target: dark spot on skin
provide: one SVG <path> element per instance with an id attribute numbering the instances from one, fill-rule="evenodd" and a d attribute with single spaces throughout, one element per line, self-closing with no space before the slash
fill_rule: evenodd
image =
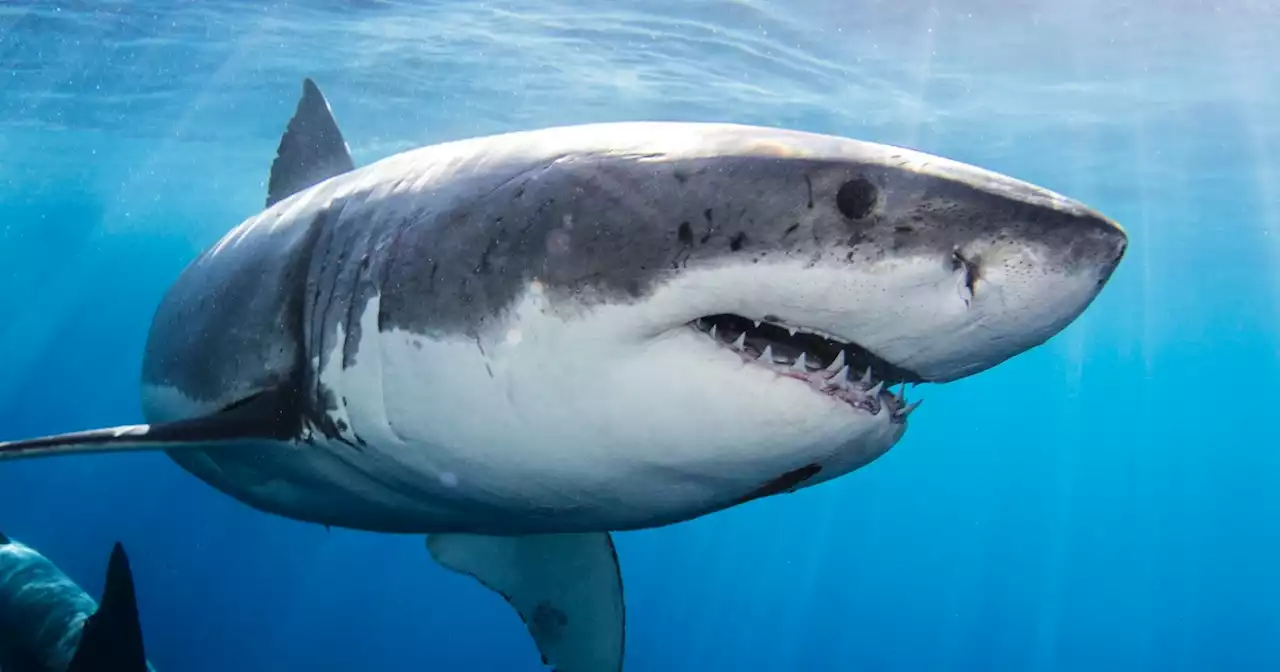
<path id="1" fill-rule="evenodd" d="M 739 251 L 745 243 L 747 239 L 745 232 L 741 232 L 736 233 L 730 241 L 730 249 L 733 251 Z"/>
<path id="2" fill-rule="evenodd" d="M 673 172 L 673 177 L 678 183 L 682 184 L 687 183 L 688 177 L 683 171 L 677 170 Z"/>
<path id="3" fill-rule="evenodd" d="M 692 244 L 692 233 L 690 223 L 687 221 L 683 221 L 678 228 L 678 238 L 681 243 L 685 245 L 689 245 Z"/>
<path id="4" fill-rule="evenodd" d="M 822 468 L 817 464 L 811 464 L 785 473 L 753 491 L 741 499 L 739 503 L 750 501 L 756 499 L 792 491 L 798 486 L 819 473 Z"/>
<path id="5" fill-rule="evenodd" d="M 700 239 L 700 243 L 703 244 L 707 243 L 713 233 L 714 227 L 712 217 L 712 209 L 706 209 L 703 213 L 707 226 L 707 228 L 704 234 Z"/>
<path id="6" fill-rule="evenodd" d="M 495 236 L 490 239 L 483 252 L 476 268 L 477 273 L 489 272 L 490 268 L 489 258 L 496 247 L 499 239 Z"/>
<path id="7" fill-rule="evenodd" d="M 423 344 L 419 341 L 413 341 L 412 344 L 414 348 L 418 350 L 422 350 Z"/>
<path id="8" fill-rule="evenodd" d="M 513 195 L 513 200 L 517 200 L 523 197 L 525 190 L 523 186 L 516 189 Z"/>
<path id="9" fill-rule="evenodd" d="M 548 602 L 543 601 L 536 606 L 529 623 L 530 630 L 534 633 L 536 640 L 553 642 L 559 640 L 569 621 L 567 614 L 561 610 L 554 607 Z"/>
<path id="10" fill-rule="evenodd" d="M 319 434 L 326 438 L 340 442 L 358 451 L 362 450 L 363 442 L 360 446 L 340 435 L 349 429 L 346 422 L 341 419 L 331 418 L 326 411 L 337 409 L 337 397 L 329 388 L 321 386 L 317 388 L 313 407 L 301 409 L 302 413 L 308 418 Z"/>
<path id="11" fill-rule="evenodd" d="M 838 191 L 836 197 L 836 204 L 841 213 L 847 218 L 857 220 L 867 217 L 872 211 L 876 203 L 878 194 L 875 185 L 865 178 L 858 177 L 843 184 Z"/>
<path id="12" fill-rule="evenodd" d="M 915 230 L 910 226 L 900 225 L 895 227 L 895 232 L 900 233 L 910 233 Z"/>
<path id="13" fill-rule="evenodd" d="M 798 229 L 800 225 L 798 223 L 794 223 L 786 229 L 782 237 L 784 240 Z"/>
<path id="14" fill-rule="evenodd" d="M 804 176 L 807 189 L 807 209 L 813 209 L 814 205 L 813 192 L 813 188 L 811 178 L 807 175 Z"/>
<path id="15" fill-rule="evenodd" d="M 761 318 L 765 321 L 777 323 L 781 323 L 784 322 L 780 318 L 772 314 L 768 314 Z"/>
<path id="16" fill-rule="evenodd" d="M 490 378 L 494 378 L 494 375 L 490 366 L 488 363 L 485 364 L 486 370 Z"/>
<path id="17" fill-rule="evenodd" d="M 432 259 L 431 264 L 431 269 L 428 280 L 427 289 L 427 293 L 432 293 L 437 278 L 438 268 L 438 263 Z"/>

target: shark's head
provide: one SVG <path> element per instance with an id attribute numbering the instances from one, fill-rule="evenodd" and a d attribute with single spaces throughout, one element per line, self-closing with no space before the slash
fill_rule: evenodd
<path id="1" fill-rule="evenodd" d="M 655 176 L 653 188 L 636 187 L 652 205 L 652 219 L 667 222 L 667 234 L 647 243 L 664 251 L 672 266 L 653 273 L 653 294 L 634 306 L 665 325 L 680 322 L 730 345 L 746 336 L 736 349 L 756 358 L 771 343 L 775 362 L 791 364 L 803 353 L 807 369 L 826 365 L 841 353 L 855 375 L 870 368 L 873 379 L 891 382 L 948 382 L 986 370 L 1052 337 L 1077 317 L 1101 291 L 1125 252 L 1128 237 L 1116 223 L 1079 203 L 1039 187 L 974 167 L 904 149 L 822 136 L 780 133 L 769 139 L 739 138 L 734 151 L 683 166 L 669 163 L 672 179 Z M 700 203 L 718 206 L 695 212 Z M 619 258 L 615 273 L 626 273 Z"/>
<path id="2" fill-rule="evenodd" d="M 491 141 L 508 154 L 527 155 L 542 145 L 559 151 L 434 217 L 436 224 L 402 240 L 380 304 L 381 328 L 425 334 L 463 330 L 482 342 L 439 353 L 419 342 L 403 352 L 403 362 L 423 361 L 423 368 L 397 367 L 406 389 L 424 376 L 453 381 L 426 403 L 414 400 L 391 412 L 403 432 L 452 445 L 506 445 L 497 430 L 566 454 L 554 468 L 581 477 L 596 453 L 614 455 L 638 467 L 764 484 L 767 473 L 815 483 L 875 459 L 902 435 L 910 408 L 886 388 L 897 382 L 948 382 L 986 370 L 1052 337 L 1079 315 L 1100 292 L 1125 251 L 1126 235 L 1114 222 L 1075 201 L 1002 175 L 909 150 L 822 135 L 730 125 L 634 124 L 575 128 Z M 454 434 L 441 430 L 480 403 L 463 392 L 473 356 L 483 357 L 503 407 Z"/>

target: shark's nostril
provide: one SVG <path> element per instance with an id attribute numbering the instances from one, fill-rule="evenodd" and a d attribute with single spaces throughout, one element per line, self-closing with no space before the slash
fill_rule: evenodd
<path id="1" fill-rule="evenodd" d="M 959 250 L 954 250 L 952 258 L 952 266 L 954 270 L 959 270 L 963 269 L 964 274 L 963 279 L 963 283 L 971 298 L 974 294 L 976 281 L 980 276 L 980 269 L 976 259 L 970 259 L 962 255 Z"/>

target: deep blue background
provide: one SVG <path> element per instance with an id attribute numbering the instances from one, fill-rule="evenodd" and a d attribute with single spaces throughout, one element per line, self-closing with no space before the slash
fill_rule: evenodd
<path id="1" fill-rule="evenodd" d="M 260 206 L 278 134 L 291 114 L 303 75 L 318 78 L 360 163 L 418 144 L 532 126 L 627 118 L 710 119 L 785 125 L 919 147 L 1036 181 L 1094 205 L 1129 228 L 1133 245 L 1114 279 L 1085 316 L 1045 346 L 972 379 L 915 392 L 926 400 L 902 443 L 875 464 L 830 484 L 664 529 L 616 536 L 629 600 L 628 670 L 1256 670 L 1280 668 L 1280 491 L 1280 449 L 1269 413 L 1278 383 L 1280 163 L 1280 23 L 1275 4 L 1048 2 L 770 2 L 345 3 L 103 2 L 0 5 L 0 436 L 8 438 L 141 421 L 136 389 L 142 344 L 155 301 L 191 257 Z M 330 531 L 261 514 L 220 495 L 157 454 L 136 454 L 0 464 L 0 529 L 41 549 L 97 595 L 111 542 L 123 539 L 134 560 L 149 655 L 159 670 L 537 670 L 537 654 L 519 621 L 498 596 L 433 564 L 420 537 Z"/>

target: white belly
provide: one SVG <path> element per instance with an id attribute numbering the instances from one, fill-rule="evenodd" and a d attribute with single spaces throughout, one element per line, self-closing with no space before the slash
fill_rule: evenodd
<path id="1" fill-rule="evenodd" d="M 821 468 L 805 485 L 833 478 L 871 462 L 895 443 L 905 429 L 886 417 L 858 416 L 840 402 L 704 342 L 689 328 L 636 338 L 643 331 L 606 308 L 576 320 L 555 315 L 532 290 L 489 338 L 432 338 L 404 331 L 378 331 L 376 298 L 365 307 L 353 365 L 341 367 L 344 338 L 341 328 L 325 361 L 313 360 L 322 384 L 340 405 L 329 414 L 344 434 L 332 441 L 315 434 L 315 441 L 171 453 L 172 458 L 201 479 L 259 509 L 302 520 L 379 531 L 515 534 L 638 529 L 686 520 L 733 505 L 790 472 Z M 148 390 L 148 415 L 158 420 L 207 413 L 173 390 Z"/>
<path id="2" fill-rule="evenodd" d="M 570 323 L 546 312 L 535 294 L 518 305 L 497 337 L 433 339 L 405 331 L 378 332 L 376 298 L 366 308 L 354 364 L 343 370 L 334 358 L 319 365 L 323 384 L 345 403 L 333 413 L 349 440 L 361 439 L 368 449 L 360 468 L 435 506 L 458 512 L 457 521 L 495 526 L 513 532 L 535 532 L 632 529 L 677 522 L 729 506 L 786 473 L 815 463 L 822 466 L 822 481 L 858 467 L 878 457 L 901 436 L 902 427 L 885 419 L 852 421 L 850 408 L 800 383 L 735 359 L 737 355 L 695 342 L 701 335 L 682 329 L 658 338 L 626 342 L 591 327 L 612 323 L 606 316 Z"/>

